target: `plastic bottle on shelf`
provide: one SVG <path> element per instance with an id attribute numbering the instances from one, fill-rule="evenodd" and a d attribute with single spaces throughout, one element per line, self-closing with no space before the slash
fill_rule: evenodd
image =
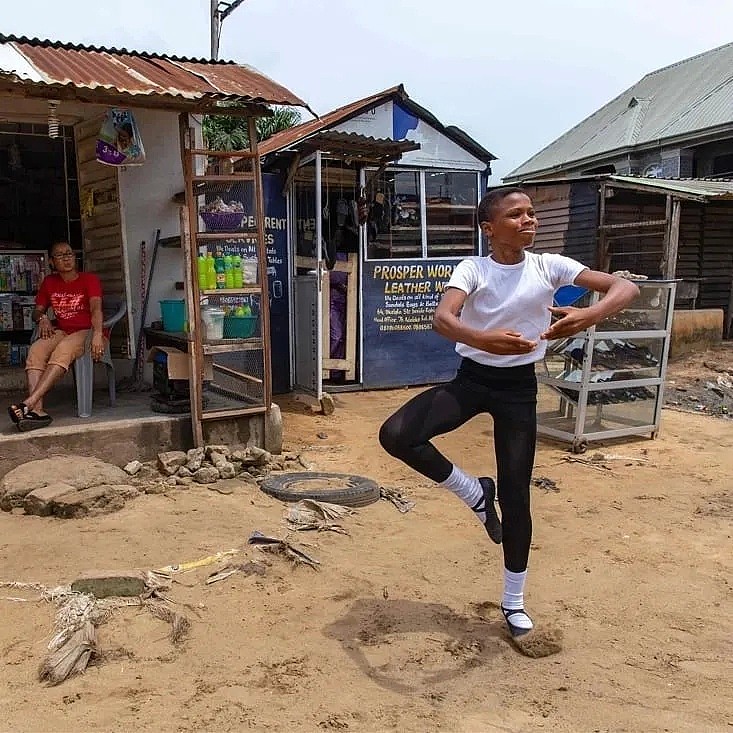
<path id="1" fill-rule="evenodd" d="M 232 289 L 235 287 L 234 280 L 233 259 L 231 255 L 225 255 L 224 259 L 225 279 L 225 287 L 228 289 Z"/>
<path id="2" fill-rule="evenodd" d="M 216 289 L 216 278 L 215 261 L 212 253 L 208 251 L 206 259 L 206 290 L 212 290 Z"/>
<path id="3" fill-rule="evenodd" d="M 200 290 L 207 290 L 207 257 L 202 253 L 200 253 L 197 259 L 197 267 L 198 285 Z"/>
<path id="4" fill-rule="evenodd" d="M 243 286 L 243 277 L 241 265 L 241 257 L 238 255 L 234 255 L 232 259 L 233 273 L 233 287 L 236 289 L 241 289 Z"/>
<path id="5" fill-rule="evenodd" d="M 224 259 L 219 252 L 215 260 L 216 284 L 216 289 L 224 289 L 226 286 L 226 279 L 224 261 Z"/>

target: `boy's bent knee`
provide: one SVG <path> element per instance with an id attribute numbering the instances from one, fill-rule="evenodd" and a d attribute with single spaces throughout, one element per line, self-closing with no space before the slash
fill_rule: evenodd
<path id="1" fill-rule="evenodd" d="M 381 427 L 379 433 L 379 440 L 380 444 L 385 451 L 391 455 L 396 456 L 402 453 L 404 442 L 401 438 L 400 432 L 389 418 Z"/>

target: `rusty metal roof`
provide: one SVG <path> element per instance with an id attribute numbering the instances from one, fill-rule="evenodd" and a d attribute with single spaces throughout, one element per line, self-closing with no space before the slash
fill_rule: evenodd
<path id="1" fill-rule="evenodd" d="M 263 156 L 289 147 L 313 135 L 329 128 L 357 115 L 363 111 L 384 102 L 403 91 L 403 87 L 399 85 L 362 99 L 358 100 L 336 109 L 318 118 L 279 132 L 259 144 L 258 151 Z"/>
<path id="2" fill-rule="evenodd" d="M 220 62 L 94 46 L 88 46 L 0 34 L 0 78 L 24 85 L 43 85 L 68 87 L 133 96 L 159 97 L 191 101 L 228 101 L 258 104 L 266 103 L 308 107 L 306 103 L 295 94 L 252 67 L 231 62 Z"/>
<path id="3" fill-rule="evenodd" d="M 444 126 L 432 113 L 409 98 L 402 84 L 350 103 L 334 110 L 317 119 L 309 121 L 277 133 L 259 144 L 258 151 L 262 156 L 290 148 L 320 132 L 329 129 L 390 100 L 397 101 L 417 116 L 425 120 L 443 134 L 486 164 L 497 158 L 463 131 L 454 126 Z"/>

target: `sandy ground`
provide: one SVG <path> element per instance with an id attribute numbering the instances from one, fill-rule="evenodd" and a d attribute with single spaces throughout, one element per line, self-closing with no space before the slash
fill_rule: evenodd
<path id="1" fill-rule="evenodd" d="M 561 627 L 565 646 L 558 655 L 536 660 L 521 656 L 506 638 L 494 603 L 500 598 L 501 555 L 457 498 L 433 487 L 382 453 L 374 437 L 381 421 L 415 390 L 338 395 L 334 416 L 309 415 L 298 403 L 283 402 L 286 442 L 320 469 L 363 474 L 407 493 L 417 506 L 406 515 L 382 500 L 346 520 L 350 536 L 328 533 L 297 535 L 323 564 L 318 572 L 272 556 L 265 577 L 238 575 L 207 587 L 204 580 L 217 565 L 180 575 L 170 594 L 193 622 L 188 639 L 176 647 L 168 640 L 166 624 L 137 609 L 120 609 L 98 630 L 103 661 L 55 688 L 42 687 L 35 676 L 52 632 L 53 605 L 0 600 L 0 731 L 414 731 L 487 732 L 562 731 L 566 732 L 732 731 L 733 629 L 731 527 L 733 512 L 733 422 L 665 410 L 662 436 L 598 447 L 600 452 L 629 458 L 606 460 L 610 470 L 569 461 L 565 447 L 541 442 L 534 476 L 555 480 L 557 491 L 533 488 L 535 530 L 526 604 L 539 624 Z M 0 579 L 59 584 L 93 568 L 155 568 L 241 547 L 243 558 L 259 559 L 263 553 L 245 544 L 252 530 L 283 535 L 283 506 L 257 490 L 240 483 L 229 496 L 201 487 L 138 498 L 118 513 L 85 520 L 63 520 L 0 514 Z M 490 419 L 481 418 L 439 442 L 451 458 L 480 474 L 493 471 Z M 5 587 L 0 596 L 21 594 Z"/>

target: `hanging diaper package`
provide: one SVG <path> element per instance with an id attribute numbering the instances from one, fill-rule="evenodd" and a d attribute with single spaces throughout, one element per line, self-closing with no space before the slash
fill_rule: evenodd
<path id="1" fill-rule="evenodd" d="M 145 153 L 137 124 L 131 111 L 123 109 L 111 109 L 106 114 L 97 140 L 96 151 L 96 158 L 99 163 L 116 166 L 141 165 L 145 162 Z"/>

